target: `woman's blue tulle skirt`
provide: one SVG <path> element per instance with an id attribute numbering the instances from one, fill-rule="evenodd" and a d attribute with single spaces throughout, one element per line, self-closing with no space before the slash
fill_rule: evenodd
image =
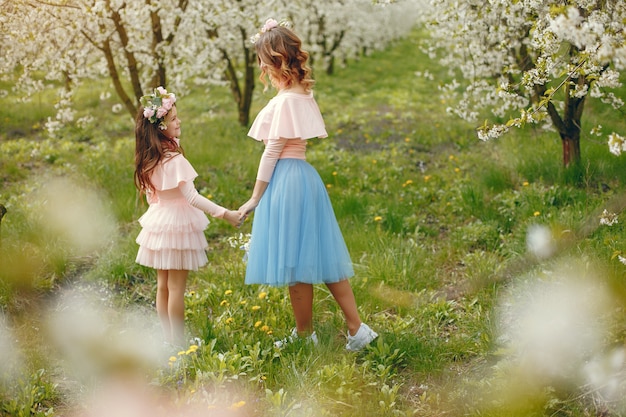
<path id="1" fill-rule="evenodd" d="M 326 188 L 316 170 L 306 160 L 292 159 L 279 159 L 269 184 L 254 213 L 252 232 L 249 249 L 245 282 L 249 284 L 264 284 L 272 286 L 283 286 L 298 283 L 309 283 L 313 284 L 337 282 L 355 275 L 348 250 L 338 225 Z"/>

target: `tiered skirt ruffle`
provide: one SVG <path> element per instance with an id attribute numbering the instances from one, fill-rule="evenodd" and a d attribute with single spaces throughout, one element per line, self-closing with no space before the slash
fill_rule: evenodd
<path id="1" fill-rule="evenodd" d="M 202 211 L 189 205 L 185 198 L 171 200 L 162 200 L 156 204 L 152 204 L 139 220 L 142 229 L 136 239 L 139 246 L 136 262 L 142 265 L 157 269 L 172 270 L 197 270 L 208 263 L 206 251 L 208 244 L 204 232 L 209 223 L 208 219 Z"/>

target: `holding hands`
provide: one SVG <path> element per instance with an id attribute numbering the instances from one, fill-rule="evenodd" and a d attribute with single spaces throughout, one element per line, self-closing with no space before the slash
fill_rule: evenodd
<path id="1" fill-rule="evenodd" d="M 240 212 L 232 210 L 226 210 L 226 211 L 223 217 L 226 221 L 232 225 L 233 227 L 238 228 L 242 225 L 245 220 L 246 216 L 242 216 L 241 217 Z"/>
<path id="2" fill-rule="evenodd" d="M 242 205 L 237 211 L 233 210 L 226 210 L 223 218 L 235 228 L 239 228 L 244 223 L 248 216 L 257 206 L 259 202 L 256 198 L 252 198 Z"/>

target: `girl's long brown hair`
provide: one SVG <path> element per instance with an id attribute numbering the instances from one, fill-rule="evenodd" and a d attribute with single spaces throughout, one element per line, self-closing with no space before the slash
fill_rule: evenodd
<path id="1" fill-rule="evenodd" d="M 171 153 L 179 153 L 183 154 L 183 150 L 174 140 L 167 137 L 162 133 L 157 124 L 150 123 L 150 121 L 144 117 L 143 113 L 144 109 L 141 106 L 136 117 L 135 134 L 136 141 L 135 146 L 135 164 L 134 181 L 136 186 L 141 193 L 145 193 L 149 190 L 154 192 L 154 187 L 150 180 L 151 174 L 158 164 Z"/>
<path id="2" fill-rule="evenodd" d="M 267 87 L 266 75 L 285 83 L 284 87 L 288 88 L 297 83 L 301 84 L 307 92 L 311 90 L 315 82 L 312 78 L 312 70 L 307 64 L 309 53 L 301 49 L 301 41 L 295 33 L 290 29 L 282 26 L 279 26 L 263 32 L 255 43 L 255 48 L 259 61 L 267 65 L 261 65 L 261 73 L 259 78 L 263 84 Z"/>

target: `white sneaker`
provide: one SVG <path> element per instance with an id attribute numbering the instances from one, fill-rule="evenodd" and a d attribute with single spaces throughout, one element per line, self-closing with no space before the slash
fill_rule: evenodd
<path id="1" fill-rule="evenodd" d="M 349 351 L 360 351 L 364 347 L 373 341 L 379 335 L 371 329 L 367 324 L 363 323 L 362 322 L 356 334 L 353 336 L 351 336 L 348 331 L 348 341 L 345 348 Z"/>
<path id="2" fill-rule="evenodd" d="M 281 340 L 275 342 L 274 344 L 277 348 L 281 348 L 295 341 L 300 338 L 297 332 L 297 328 L 293 328 L 290 336 Z M 305 338 L 306 343 L 313 343 L 314 345 L 318 345 L 318 339 L 316 335 L 315 331 Z"/>

